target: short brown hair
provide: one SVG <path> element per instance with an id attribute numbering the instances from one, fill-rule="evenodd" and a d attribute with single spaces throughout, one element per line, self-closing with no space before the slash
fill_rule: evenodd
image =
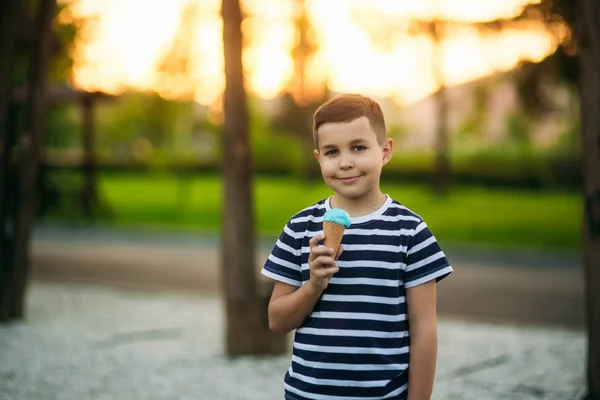
<path id="1" fill-rule="evenodd" d="M 340 123 L 349 122 L 362 117 L 366 117 L 377 138 L 378 144 L 383 144 L 386 138 L 386 128 L 383 113 L 379 104 L 374 100 L 368 97 L 358 94 L 341 94 L 334 97 L 323 104 L 317 109 L 313 117 L 313 137 L 315 145 L 318 149 L 318 129 L 323 125 L 327 123 Z"/>

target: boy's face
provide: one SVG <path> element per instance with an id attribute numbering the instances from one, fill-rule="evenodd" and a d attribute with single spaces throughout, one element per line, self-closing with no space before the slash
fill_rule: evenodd
<path id="1" fill-rule="evenodd" d="M 321 168 L 322 175 L 326 184 L 338 195 L 344 200 L 358 201 L 370 199 L 380 194 L 379 184 L 382 167 L 391 159 L 393 147 L 392 139 L 386 139 L 384 143 L 380 145 L 366 117 L 361 117 L 350 122 L 342 123 L 328 123 L 321 126 L 317 131 L 318 136 L 319 148 L 314 151 Z"/>

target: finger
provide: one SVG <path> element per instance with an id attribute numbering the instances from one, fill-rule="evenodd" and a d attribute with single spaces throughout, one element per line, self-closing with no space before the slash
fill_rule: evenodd
<path id="1" fill-rule="evenodd" d="M 332 277 L 335 273 L 339 272 L 339 268 L 337 267 L 329 267 L 325 268 L 321 268 L 310 272 L 315 277 L 319 279 L 328 279 Z"/>
<path id="2" fill-rule="evenodd" d="M 313 237 L 309 240 L 310 252 L 309 257 L 309 261 L 313 261 L 318 255 L 319 254 L 315 254 L 316 249 L 320 249 L 319 242 L 321 241 L 325 238 L 322 234 L 318 234 Z"/>
<path id="3" fill-rule="evenodd" d="M 314 257 L 315 258 L 319 256 L 329 256 L 333 257 L 333 249 L 328 247 L 320 246 L 319 247 L 315 247 L 311 249 L 311 253 Z"/>
<path id="4" fill-rule="evenodd" d="M 336 262 L 335 261 L 331 256 L 327 255 L 321 255 L 317 257 L 316 257 L 311 264 L 311 268 L 318 269 L 327 268 L 331 266 L 335 266 Z"/>
<path id="5" fill-rule="evenodd" d="M 317 234 L 309 240 L 309 244 L 311 249 L 319 246 L 319 242 L 323 241 L 325 237 L 323 234 Z"/>
<path id="6" fill-rule="evenodd" d="M 326 279 L 330 276 L 327 272 L 327 269 L 323 268 L 319 268 L 321 269 L 318 269 L 311 271 L 311 275 L 318 279 Z"/>
<path id="7" fill-rule="evenodd" d="M 333 267 L 322 270 L 326 272 L 326 274 L 324 278 L 327 282 L 329 282 L 333 276 L 333 275 L 339 271 L 339 268 L 337 267 Z"/>

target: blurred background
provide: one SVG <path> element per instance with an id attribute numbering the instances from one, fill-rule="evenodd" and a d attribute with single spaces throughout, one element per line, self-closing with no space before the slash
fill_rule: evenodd
<path id="1" fill-rule="evenodd" d="M 3 46 L 2 83 L 2 153 L 1 210 L 6 232 L 2 256 L 3 320 L 22 319 L 27 310 L 26 283 L 98 284 L 154 291 L 166 289 L 233 299 L 225 245 L 244 241 L 223 228 L 227 207 L 246 207 L 251 215 L 236 222 L 250 230 L 250 249 L 243 253 L 251 262 L 231 270 L 259 270 L 286 221 L 296 212 L 329 195 L 312 153 L 311 118 L 317 106 L 338 93 L 353 92 L 371 96 L 381 104 L 395 149 L 393 161 L 384 168 L 381 189 L 424 217 L 456 268 L 456 277 L 440 287 L 439 312 L 444 317 L 517 325 L 583 330 L 585 323 L 581 262 L 582 194 L 580 119 L 577 62 L 569 2 L 529 0 L 392 1 L 382 0 L 240 0 L 241 14 L 231 13 L 241 32 L 237 78 L 243 76 L 244 113 L 227 113 L 223 26 L 228 13 L 219 0 L 46 0 L 3 3 Z M 225 175 L 226 166 L 239 163 L 224 151 L 226 120 L 248 122 L 225 138 L 247 137 L 250 160 L 239 165 L 250 174 Z M 234 319 L 253 318 L 263 321 L 270 286 L 263 281 L 248 299 L 258 297 L 257 309 L 247 308 L 242 318 L 226 306 L 228 329 L 236 331 Z M 248 191 L 228 192 L 225 185 L 242 181 Z M 261 351 L 281 353 L 287 345 L 259 347 Z M 236 353 L 236 336 L 229 334 L 229 353 Z"/>
<path id="2" fill-rule="evenodd" d="M 341 92 L 359 92 L 374 97 L 384 108 L 390 135 L 396 142 L 396 154 L 384 173 L 384 190 L 422 213 L 442 242 L 577 251 L 580 243 L 580 152 L 578 100 L 569 77 L 569 57 L 574 51 L 567 25 L 559 20 L 546 21 L 541 10 L 526 11 L 529 1 L 433 2 L 411 5 L 392 2 L 286 0 L 277 2 L 243 1 L 244 69 L 249 102 L 251 151 L 256 185 L 256 224 L 259 233 L 273 237 L 294 212 L 326 195 L 312 152 L 310 127 L 313 110 L 328 97 Z M 223 120 L 222 97 L 225 82 L 219 1 L 156 1 L 143 5 L 134 1 L 80 1 L 61 2 L 55 24 L 56 52 L 53 57 L 50 99 L 46 128 L 39 221 L 57 223 L 83 222 L 132 228 L 218 232 L 220 227 L 220 135 Z M 444 199 L 428 189 L 432 183 L 448 195 Z M 92 158 L 94 171 L 84 171 L 86 157 Z M 86 103 L 83 93 L 94 93 Z"/>

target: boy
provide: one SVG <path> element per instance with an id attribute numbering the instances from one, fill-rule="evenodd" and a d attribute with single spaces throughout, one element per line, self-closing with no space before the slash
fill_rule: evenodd
<path id="1" fill-rule="evenodd" d="M 398 399 L 419 400 L 430 399 L 434 380 L 437 352 L 436 283 L 453 271 L 426 223 L 416 214 L 380 191 L 379 183 L 382 168 L 392 157 L 393 141 L 387 137 L 383 114 L 377 102 L 361 95 L 346 94 L 333 97 L 315 112 L 313 121 L 314 153 L 320 165 L 323 179 L 335 194 L 295 214 L 286 225 L 262 270 L 262 274 L 276 281 L 268 308 L 270 329 L 283 334 L 296 329 L 291 364 L 284 380 L 286 400 Z M 323 214 L 332 207 L 346 210 L 351 218 L 351 226 L 344 232 L 342 249 L 334 260 L 332 249 L 319 245 L 324 239 L 322 228 Z"/>

